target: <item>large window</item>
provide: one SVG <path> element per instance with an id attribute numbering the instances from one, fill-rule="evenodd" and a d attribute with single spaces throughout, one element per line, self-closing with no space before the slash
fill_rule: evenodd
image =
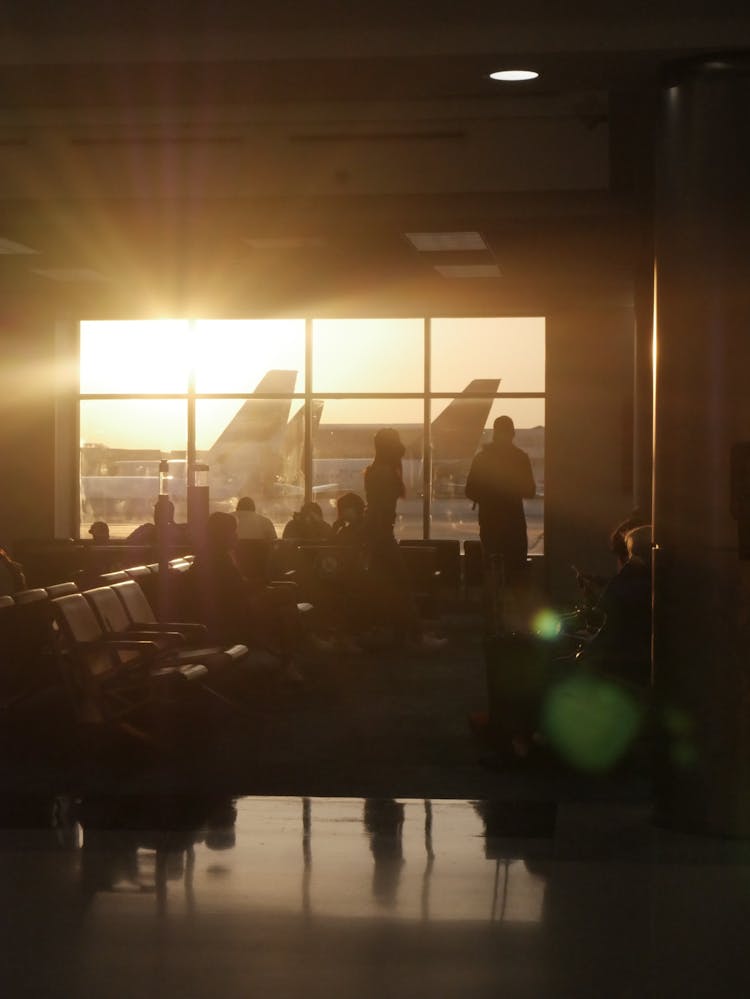
<path id="1" fill-rule="evenodd" d="M 399 537 L 476 538 L 476 515 L 462 493 L 471 458 L 490 437 L 493 420 L 503 412 L 514 418 L 517 444 L 531 455 L 539 497 L 526 503 L 531 552 L 543 550 L 545 326 L 543 318 L 468 318 L 173 320 L 137 322 L 82 322 L 80 334 L 80 507 L 83 534 L 94 519 L 108 520 L 113 536 L 124 536 L 149 516 L 159 490 L 159 463 L 167 460 L 167 488 L 181 520 L 187 518 L 187 484 L 194 466 L 207 465 L 211 508 L 233 510 L 239 497 L 249 494 L 280 530 L 305 499 L 319 501 L 329 522 L 334 519 L 336 498 L 346 490 L 363 493 L 363 471 L 372 459 L 374 433 L 382 426 L 398 427 L 407 449 L 403 467 L 408 496 L 399 504 Z"/>

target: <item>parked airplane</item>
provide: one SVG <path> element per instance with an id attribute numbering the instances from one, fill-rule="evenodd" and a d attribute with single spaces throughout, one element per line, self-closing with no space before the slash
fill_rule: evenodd
<path id="1" fill-rule="evenodd" d="M 288 421 L 297 374 L 294 370 L 270 370 L 258 384 L 254 394 L 274 394 L 282 397 L 277 399 L 248 398 L 208 450 L 196 453 L 196 461 L 209 467 L 211 494 L 215 499 L 230 499 L 256 490 L 266 482 L 290 475 L 289 460 L 299 459 L 299 441 L 304 441 L 304 406 Z M 165 459 L 168 467 L 166 482 L 167 493 L 178 507 L 184 507 L 187 490 L 187 461 L 185 452 L 135 451 L 131 449 L 115 449 L 99 444 L 87 444 L 82 447 L 80 484 L 82 512 L 96 519 L 148 517 L 160 488 L 159 465 Z"/>
<path id="2" fill-rule="evenodd" d="M 434 419 L 430 429 L 433 492 L 438 497 L 451 497 L 462 491 L 470 463 L 477 450 L 493 400 L 491 396 L 497 392 L 500 379 L 475 379 Z M 381 425 L 343 425 L 323 424 L 315 438 L 315 456 L 313 462 L 313 491 L 318 492 L 363 491 L 363 471 L 372 461 L 374 435 Z M 407 490 L 412 496 L 421 495 L 423 489 L 424 432 L 421 424 L 396 425 L 406 449 L 403 465 L 403 472 Z"/>
<path id="3" fill-rule="evenodd" d="M 248 398 L 207 451 L 197 453 L 196 461 L 209 467 L 210 500 L 229 503 L 246 494 L 265 501 L 293 499 L 296 506 L 304 494 L 305 404 L 288 420 L 297 372 L 286 370 L 269 370 L 254 391 L 256 395 L 273 394 L 279 399 Z M 187 462 L 184 452 L 133 451 L 92 444 L 81 448 L 81 495 L 83 519 L 132 520 L 149 517 L 160 488 L 159 465 L 166 458 L 168 465 L 166 490 L 178 508 L 178 519 L 184 518 L 187 480 Z M 477 449 L 499 379 L 475 379 L 431 424 L 432 474 L 436 496 L 448 497 L 461 494 L 470 461 Z M 336 495 L 345 490 L 363 491 L 363 470 L 373 459 L 373 436 L 379 426 L 320 424 L 323 401 L 312 401 L 313 469 L 312 495 Z M 421 494 L 424 438 L 422 425 L 397 425 L 405 445 L 404 475 L 410 495 Z"/>

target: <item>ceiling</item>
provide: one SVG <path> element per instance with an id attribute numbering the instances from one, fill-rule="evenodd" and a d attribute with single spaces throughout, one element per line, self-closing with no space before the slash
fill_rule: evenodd
<path id="1" fill-rule="evenodd" d="M 741 3 L 654 2 L 616 11 L 601 4 L 528 1 L 512 9 L 501 3 L 368 4 L 275 2 L 266 9 L 247 4 L 56 4 L 28 1 L 8 15 L 0 39 L 0 237 L 34 252 L 0 252 L 0 286 L 5 296 L 33 297 L 90 315 L 176 311 L 236 314 L 273 311 L 486 311 L 540 312 L 581 301 L 626 304 L 632 299 L 633 275 L 648 256 L 652 129 L 662 68 L 677 58 L 750 48 L 750 11 Z M 403 234 L 420 231 L 478 231 L 488 248 L 467 253 L 418 253 Z M 453 280 L 436 271 L 435 264 L 495 264 L 500 276 Z M 487 78 L 498 67 L 537 68 L 539 80 L 505 86 Z"/>

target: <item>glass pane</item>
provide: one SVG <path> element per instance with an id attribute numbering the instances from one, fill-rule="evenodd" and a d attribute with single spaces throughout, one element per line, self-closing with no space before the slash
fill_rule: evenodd
<path id="1" fill-rule="evenodd" d="M 460 392 L 473 379 L 499 380 L 499 389 L 488 385 L 484 390 L 506 392 L 545 392 L 545 321 L 543 317 L 503 318 L 432 319 L 431 390 L 435 392 Z"/>
<path id="2" fill-rule="evenodd" d="M 316 393 L 339 392 L 423 392 L 423 359 L 424 323 L 422 319 L 327 319 L 313 321 L 313 388 Z"/>
<path id="3" fill-rule="evenodd" d="M 403 464 L 406 498 L 399 501 L 395 533 L 397 537 L 423 537 L 422 488 L 423 405 L 421 400 L 330 400 L 324 402 L 320 423 L 313 439 L 313 487 L 315 498 L 322 505 L 326 521 L 335 520 L 336 498 L 345 492 L 352 491 L 364 497 L 364 470 L 372 461 L 374 453 L 373 436 L 378 429 L 388 426 L 398 428 L 407 451 Z"/>
<path id="4" fill-rule="evenodd" d="M 197 320 L 195 324 L 194 352 L 196 375 L 196 391 L 203 393 L 243 393 L 257 391 L 292 393 L 304 391 L 305 341 L 305 321 L 297 319 L 268 319 L 264 320 Z"/>
<path id="5" fill-rule="evenodd" d="M 125 537 L 139 524 L 152 519 L 153 505 L 159 493 L 159 459 L 168 457 L 170 478 L 169 495 L 175 504 L 177 521 L 184 522 L 186 518 L 185 464 L 186 434 L 186 402 L 174 400 L 82 401 L 80 405 L 81 471 L 81 536 L 86 538 L 89 525 L 95 520 L 103 520 L 110 524 L 111 537 Z"/>
<path id="6" fill-rule="evenodd" d="M 80 327 L 80 392 L 85 393 L 107 394 L 112 393 L 122 394 L 179 393 L 187 391 L 190 358 L 187 320 L 140 320 L 136 321 L 83 321 Z"/>
<path id="7" fill-rule="evenodd" d="M 196 438 L 197 460 L 209 466 L 209 501 L 211 510 L 234 511 L 239 497 L 248 496 L 255 500 L 257 511 L 273 520 L 279 535 L 294 511 L 303 502 L 304 482 L 302 471 L 304 439 L 304 404 L 298 400 L 263 400 L 250 398 L 235 400 L 197 400 L 196 405 Z"/>
<path id="8" fill-rule="evenodd" d="M 433 440 L 433 483 L 431 537 L 469 539 L 479 537 L 477 515 L 464 493 L 466 478 L 474 454 L 482 444 L 491 442 L 493 421 L 500 415 L 510 415 L 516 429 L 514 444 L 529 454 L 538 495 L 532 500 L 524 500 L 530 554 L 544 554 L 544 400 L 512 400 L 486 400 L 486 416 L 480 438 L 468 457 L 460 458 L 452 452 L 446 460 Z"/>

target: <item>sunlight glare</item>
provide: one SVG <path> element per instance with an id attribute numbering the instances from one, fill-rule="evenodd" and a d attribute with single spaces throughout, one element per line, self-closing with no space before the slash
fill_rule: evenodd
<path id="1" fill-rule="evenodd" d="M 160 319 L 156 320 L 108 321 L 103 322 L 83 321 L 80 325 L 80 392 L 87 394 L 136 394 L 183 393 L 187 391 L 190 360 L 187 344 L 188 324 L 187 320 Z"/>
<path id="2" fill-rule="evenodd" d="M 296 370 L 298 374 L 295 392 L 304 391 L 305 323 L 302 319 L 217 320 L 197 319 L 196 324 L 195 353 L 196 391 L 203 393 L 215 393 L 252 392 L 266 373 L 273 369 Z"/>

